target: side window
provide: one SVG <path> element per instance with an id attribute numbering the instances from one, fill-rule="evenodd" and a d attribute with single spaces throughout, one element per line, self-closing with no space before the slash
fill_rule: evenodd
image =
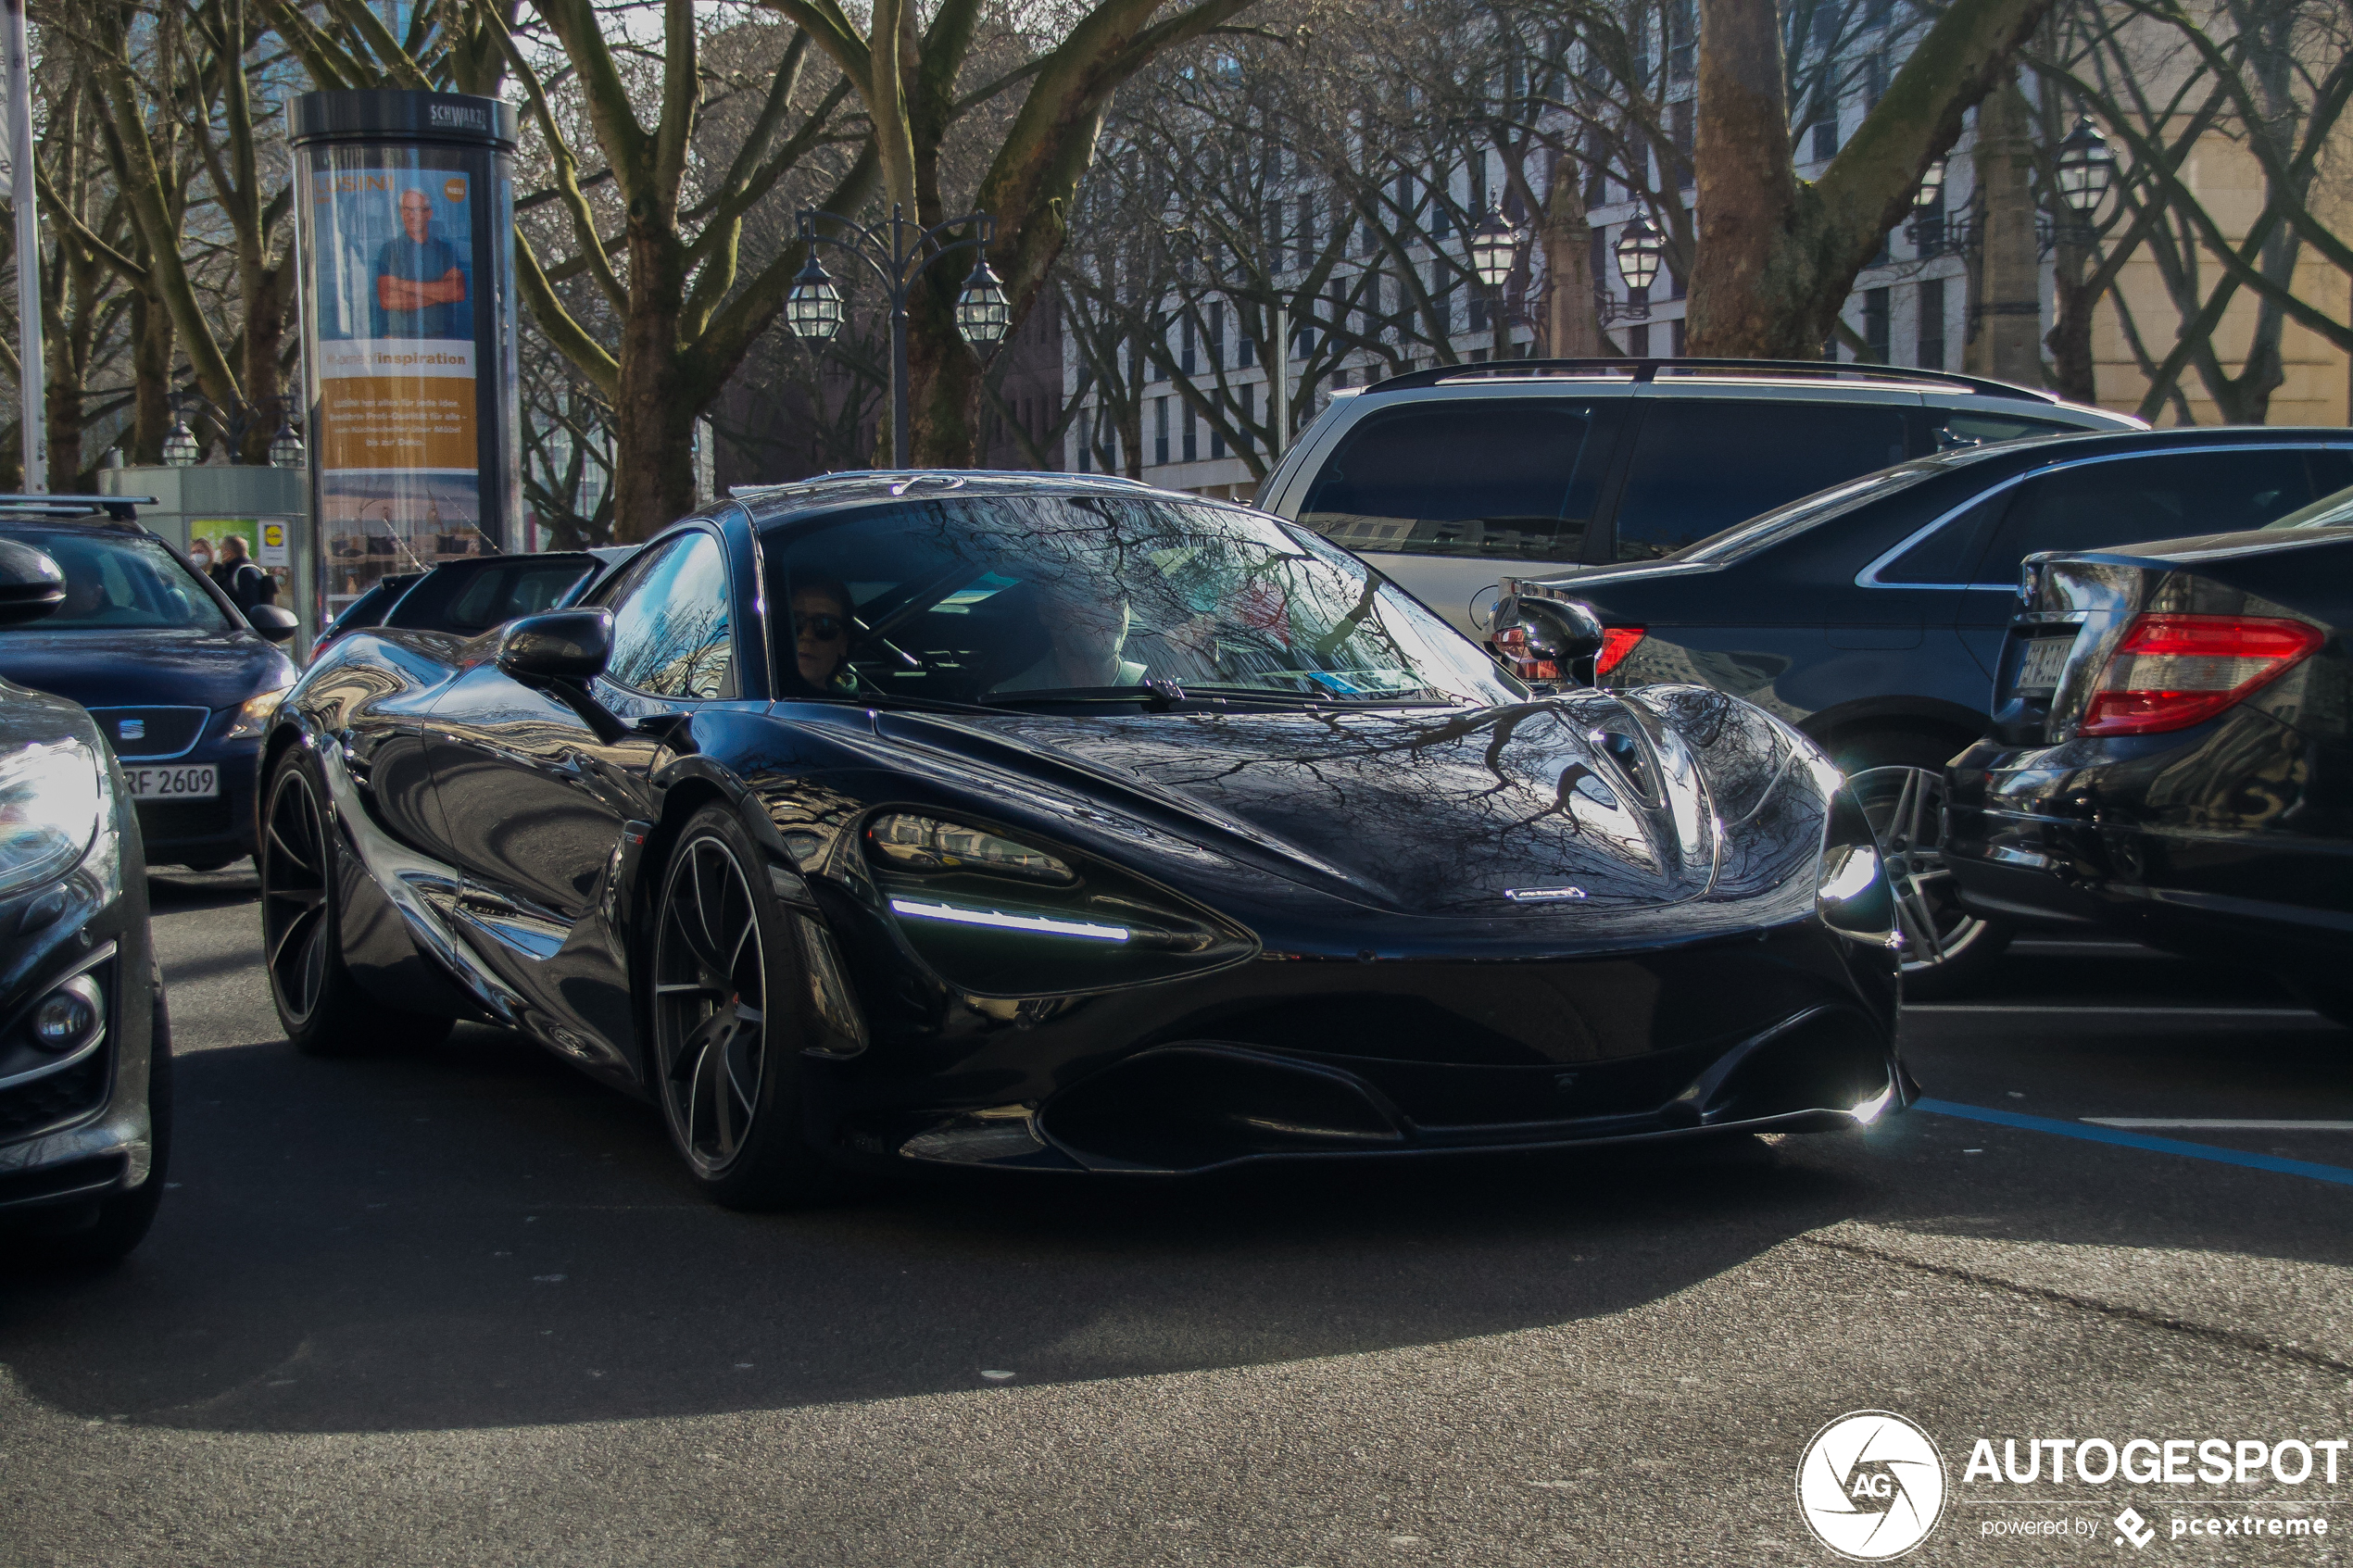
<path id="1" fill-rule="evenodd" d="M 1969 447 L 1989 443 L 2034 436 L 2082 433 L 2082 427 L 2055 421 L 1976 411 L 1930 409 L 1935 450 L 1942 451 Z"/>
<path id="2" fill-rule="evenodd" d="M 1967 508 L 1880 570 L 1876 581 L 1891 584 L 1957 586 L 1967 583 L 1987 528 L 2014 497 L 2006 490 Z"/>
<path id="3" fill-rule="evenodd" d="M 1664 398 L 1649 403 L 1617 513 L 1617 560 L 1655 559 L 1782 504 L 1900 462 L 1907 456 L 1906 411 L 1897 405 Z"/>
<path id="4" fill-rule="evenodd" d="M 717 699 L 736 696 L 728 575 L 721 546 L 711 535 L 695 532 L 664 546 L 651 558 L 634 563 L 625 580 L 608 599 L 614 617 L 612 650 L 607 678 L 644 693 L 684 699 Z"/>
<path id="5" fill-rule="evenodd" d="M 1994 534 L 1973 575 L 1977 583 L 2006 584 L 2014 580 L 2020 559 L 2036 552 L 2105 549 L 2125 544 L 2256 529 L 2315 499 L 2320 483 L 2342 469 L 2344 457 L 2328 452 L 2218 450 L 2086 463 L 2025 483 Z"/>
<path id="6" fill-rule="evenodd" d="M 1299 521 L 1345 547 L 1360 551 L 1564 561 L 1579 559 L 1622 412 L 1620 401 L 1463 399 L 1410 406 L 1369 414 L 1344 436 L 1308 490 Z"/>
<path id="7" fill-rule="evenodd" d="M 555 598 L 584 576 L 586 569 L 574 560 L 537 561 L 527 556 L 510 558 L 510 564 L 480 571 L 449 606 L 445 617 L 454 630 L 479 633 L 520 616 L 536 613 L 550 608 Z"/>

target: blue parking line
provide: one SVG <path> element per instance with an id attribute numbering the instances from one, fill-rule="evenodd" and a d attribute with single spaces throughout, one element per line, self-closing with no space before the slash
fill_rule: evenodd
<path id="1" fill-rule="evenodd" d="M 2295 1175 L 2353 1187 L 2353 1169 L 2259 1154 L 2199 1143 L 2158 1136 L 1924 1098 L 1914 1103 L 1917 1110 L 2070 1137 L 2086 1141 L 2183 1156 L 2233 1166 Z"/>

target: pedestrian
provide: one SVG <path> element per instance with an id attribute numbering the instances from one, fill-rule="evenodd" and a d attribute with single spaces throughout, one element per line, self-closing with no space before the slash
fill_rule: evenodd
<path id="1" fill-rule="evenodd" d="M 249 559 L 245 542 L 242 535 L 228 533 L 220 540 L 215 560 L 207 573 L 235 603 L 240 611 L 251 611 L 257 605 L 274 603 L 276 586 L 274 578 Z"/>

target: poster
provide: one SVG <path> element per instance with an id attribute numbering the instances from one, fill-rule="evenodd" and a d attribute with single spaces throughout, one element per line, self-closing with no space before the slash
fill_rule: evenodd
<path id="1" fill-rule="evenodd" d="M 329 613 L 388 572 L 426 571 L 442 559 L 484 550 L 477 384 L 478 288 L 473 176 L 434 148 L 336 147 L 309 169 L 311 278 L 315 315 L 316 456 Z"/>

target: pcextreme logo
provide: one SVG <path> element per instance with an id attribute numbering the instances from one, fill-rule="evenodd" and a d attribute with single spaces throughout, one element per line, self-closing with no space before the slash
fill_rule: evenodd
<path id="1" fill-rule="evenodd" d="M 1850 1412 L 1825 1424 L 1806 1446 L 1797 1469 L 1796 1490 L 1800 1510 L 1816 1537 L 1834 1552 L 1856 1561 L 1875 1562 L 1896 1558 L 1919 1545 L 1936 1525 L 1945 1504 L 1947 1479 L 1942 1457 L 1927 1433 L 1907 1419 L 1889 1411 L 1871 1410 Z"/>

